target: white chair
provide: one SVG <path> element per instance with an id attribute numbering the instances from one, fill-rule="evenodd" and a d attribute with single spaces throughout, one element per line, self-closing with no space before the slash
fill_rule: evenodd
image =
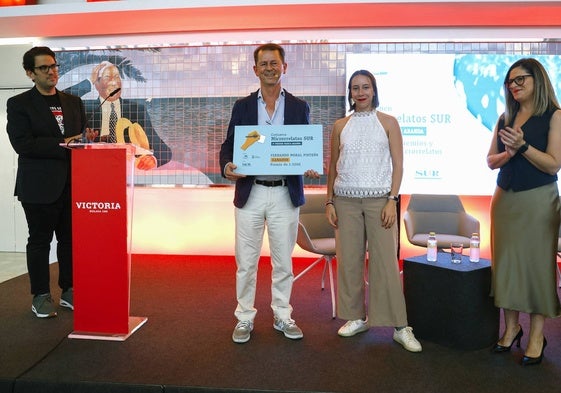
<path id="1" fill-rule="evenodd" d="M 320 257 L 307 267 L 294 278 L 294 283 L 298 280 L 305 274 L 318 264 L 324 262 L 321 284 L 321 289 L 325 289 L 325 276 L 328 271 L 329 274 L 332 309 L 332 317 L 336 318 L 336 310 L 335 295 L 332 263 L 336 255 L 335 231 L 326 218 L 325 209 L 325 194 L 308 194 L 306 197 L 306 203 L 300 209 L 299 225 L 297 239 L 297 244 L 304 250 L 320 255 Z"/>

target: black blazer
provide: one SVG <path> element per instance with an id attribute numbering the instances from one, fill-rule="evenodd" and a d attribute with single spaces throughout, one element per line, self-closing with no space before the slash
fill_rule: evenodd
<path id="1" fill-rule="evenodd" d="M 63 111 L 65 134 L 63 135 L 45 99 L 35 87 L 7 100 L 7 130 L 11 144 L 18 155 L 18 164 L 15 189 L 14 193 L 22 203 L 52 203 L 60 196 L 65 186 L 70 180 L 70 150 L 60 146 L 65 137 L 79 136 L 86 124 L 86 119 L 84 107 L 80 98 L 57 90 Z"/>
<path id="2" fill-rule="evenodd" d="M 258 109 L 257 104 L 258 96 L 257 91 L 244 98 L 240 99 L 234 104 L 226 138 L 221 146 L 220 155 L 220 163 L 222 176 L 224 177 L 224 169 L 226 164 L 233 161 L 234 132 L 237 125 L 257 125 L 258 121 Z M 285 91 L 285 104 L 284 125 L 310 124 L 310 112 L 309 105 L 304 101 Z M 235 189 L 234 204 L 237 208 L 242 208 L 248 200 L 254 181 L 255 176 L 247 176 L 236 181 Z M 303 187 L 303 178 L 299 175 L 287 176 L 287 184 L 291 200 L 295 207 L 303 205 L 305 201 Z"/>

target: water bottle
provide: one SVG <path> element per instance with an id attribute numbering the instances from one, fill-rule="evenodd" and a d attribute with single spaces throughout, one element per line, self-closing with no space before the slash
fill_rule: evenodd
<path id="1" fill-rule="evenodd" d="M 470 240 L 469 258 L 470 262 L 479 262 L 480 256 L 480 241 L 479 234 L 477 233 L 473 233 Z"/>
<path id="2" fill-rule="evenodd" d="M 427 261 L 432 262 L 436 262 L 437 260 L 437 241 L 435 232 L 430 232 L 428 237 L 427 244 Z"/>

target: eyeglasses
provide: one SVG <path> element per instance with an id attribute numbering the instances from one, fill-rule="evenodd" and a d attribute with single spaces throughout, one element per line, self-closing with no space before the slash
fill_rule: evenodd
<path id="1" fill-rule="evenodd" d="M 41 72 L 46 74 L 47 73 L 51 70 L 57 72 L 59 68 L 59 64 L 55 64 L 57 63 L 51 65 L 47 65 L 37 66 L 33 68 L 35 69 L 39 69 Z"/>
<path id="2" fill-rule="evenodd" d="M 526 75 L 521 75 L 511 79 L 507 79 L 504 84 L 508 87 L 514 82 L 517 86 L 521 86 L 524 85 L 526 77 L 533 77 L 533 75 L 529 74 L 524 74 Z"/>

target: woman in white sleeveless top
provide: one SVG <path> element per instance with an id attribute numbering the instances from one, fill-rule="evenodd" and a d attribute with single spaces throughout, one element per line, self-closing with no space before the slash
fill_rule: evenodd
<path id="1" fill-rule="evenodd" d="M 403 172 L 403 150 L 400 126 L 394 117 L 376 110 L 379 104 L 375 77 L 369 71 L 359 70 L 352 75 L 349 82 L 348 100 L 353 112 L 350 116 L 340 119 L 334 125 L 331 138 L 331 158 L 328 177 L 326 209 L 327 218 L 336 229 L 338 270 L 337 317 L 348 320 L 338 331 L 339 336 L 348 337 L 366 331 L 372 326 L 394 326 L 393 339 L 410 352 L 420 352 L 422 348 L 407 323 L 406 308 L 399 273 L 397 257 L 397 200 Z M 369 287 L 365 285 L 364 276 L 366 249 L 369 257 L 368 277 Z M 367 303 L 365 295 L 367 288 L 369 293 Z"/>

